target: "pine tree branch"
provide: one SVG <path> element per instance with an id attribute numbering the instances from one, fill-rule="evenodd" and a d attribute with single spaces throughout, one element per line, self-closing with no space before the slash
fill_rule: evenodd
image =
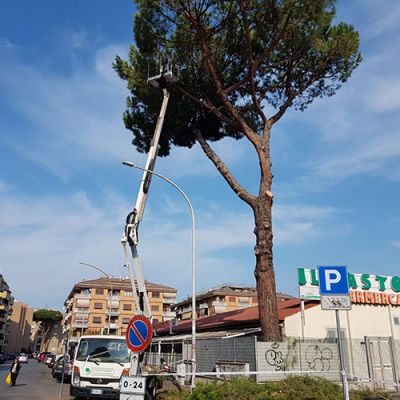
<path id="1" fill-rule="evenodd" d="M 206 155 L 213 163 L 222 176 L 235 193 L 244 201 L 248 204 L 253 208 L 256 202 L 256 197 L 243 188 L 232 174 L 225 164 L 219 157 L 212 149 L 208 144 L 198 129 L 194 133 L 196 138 L 202 149 Z"/>

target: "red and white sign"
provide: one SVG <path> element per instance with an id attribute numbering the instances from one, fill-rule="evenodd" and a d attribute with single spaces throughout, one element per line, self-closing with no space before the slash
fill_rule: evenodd
<path id="1" fill-rule="evenodd" d="M 152 339 L 153 331 L 151 323 L 149 319 L 142 315 L 135 315 L 130 321 L 126 333 L 126 342 L 129 349 L 133 352 L 141 352 L 145 350 L 149 345 Z"/>

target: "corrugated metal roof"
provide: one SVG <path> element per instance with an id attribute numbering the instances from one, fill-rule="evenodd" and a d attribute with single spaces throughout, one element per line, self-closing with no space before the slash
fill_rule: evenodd
<path id="1" fill-rule="evenodd" d="M 242 328 L 255 328 L 260 326 L 258 305 L 256 306 L 208 316 L 201 317 L 196 320 L 196 331 L 200 332 L 204 331 L 227 330 Z M 285 318 L 296 313 L 300 312 L 300 298 L 293 298 L 284 301 L 278 302 L 278 317 L 280 322 L 284 321 Z M 173 327 L 173 331 L 175 334 L 180 333 L 190 332 L 192 327 L 192 319 L 177 321 Z M 169 322 L 164 322 L 155 326 L 155 332 L 160 336 L 168 335 L 170 331 L 170 327 Z M 305 301 L 305 308 L 310 308 L 320 303 L 310 301 Z"/>

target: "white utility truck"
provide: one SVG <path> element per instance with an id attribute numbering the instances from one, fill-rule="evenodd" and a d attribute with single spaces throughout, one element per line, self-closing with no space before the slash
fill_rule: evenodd
<path id="1" fill-rule="evenodd" d="M 70 395 L 78 398 L 92 398 L 119 399 L 120 390 L 120 382 L 121 376 L 129 374 L 130 362 L 130 352 L 126 344 L 125 337 L 121 336 L 99 335 L 87 335 L 80 338 L 75 350 L 70 389 Z"/>

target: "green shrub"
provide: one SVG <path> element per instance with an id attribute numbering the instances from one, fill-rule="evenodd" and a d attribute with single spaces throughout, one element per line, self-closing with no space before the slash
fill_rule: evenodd
<path id="1" fill-rule="evenodd" d="M 256 384 L 254 380 L 245 378 L 239 378 L 221 382 L 205 383 L 198 382 L 195 389 L 192 394 L 188 393 L 168 392 L 160 393 L 156 400 L 343 400 L 343 392 L 341 386 L 324 379 L 305 376 L 291 376 L 279 382 L 272 382 L 264 384 Z M 351 391 L 350 400 L 364 400 L 373 397 L 373 393 L 369 391 Z"/>

